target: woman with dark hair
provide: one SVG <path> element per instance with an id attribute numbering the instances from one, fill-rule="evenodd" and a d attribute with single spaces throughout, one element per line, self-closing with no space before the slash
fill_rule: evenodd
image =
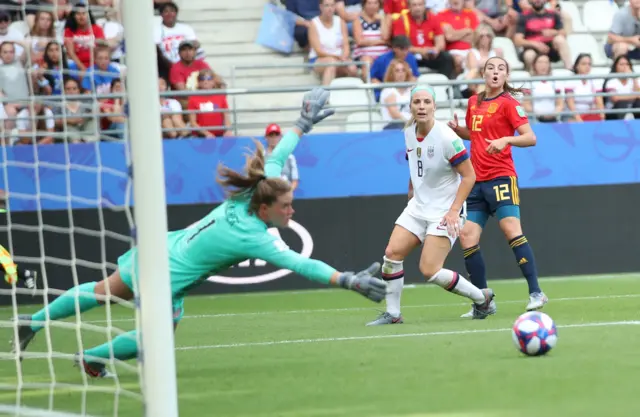
<path id="1" fill-rule="evenodd" d="M 565 87 L 567 107 L 574 113 L 573 118 L 574 122 L 597 121 L 604 120 L 605 116 L 604 111 L 604 102 L 602 96 L 594 96 L 602 91 L 601 85 L 595 80 L 591 79 L 579 79 L 566 81 Z M 588 75 L 591 73 L 592 59 L 590 54 L 580 53 L 574 63 L 573 72 L 578 75 Z"/>
<path id="2" fill-rule="evenodd" d="M 608 78 L 603 85 L 603 91 L 616 94 L 605 97 L 605 107 L 608 109 L 629 109 L 630 113 L 634 114 L 635 118 L 640 118 L 640 114 L 638 110 L 640 107 L 640 87 L 636 78 Z M 633 67 L 631 62 L 626 55 L 621 55 L 615 59 L 610 72 L 612 74 L 618 73 L 623 74 L 628 74 L 633 73 Z M 617 112 L 618 113 L 606 113 L 606 120 L 614 120 L 623 119 L 626 114 Z"/>
<path id="3" fill-rule="evenodd" d="M 64 49 L 57 41 L 51 41 L 46 45 L 41 62 L 33 65 L 35 81 L 43 95 L 61 95 L 63 88 L 63 79 L 75 76 L 68 72 L 69 67 Z"/>
<path id="4" fill-rule="evenodd" d="M 269 227 L 286 227 L 293 214 L 293 195 L 290 183 L 281 177 L 282 167 L 299 142 L 301 136 L 310 132 L 314 125 L 331 115 L 334 111 L 324 108 L 330 92 L 317 88 L 304 96 L 299 119 L 267 158 L 261 144 L 256 141 L 257 149 L 248 157 L 244 172 L 238 172 L 222 165 L 218 171 L 218 182 L 227 192 L 227 200 L 203 218 L 192 228 L 170 232 L 167 236 L 168 257 L 175 327 L 183 316 L 184 296 L 204 282 L 207 276 L 227 270 L 230 266 L 249 258 L 263 259 L 281 268 L 291 270 L 313 281 L 354 291 L 375 302 L 380 302 L 386 294 L 386 284 L 381 280 L 373 277 L 380 265 L 375 263 L 358 273 L 340 272 L 323 262 L 307 258 L 288 248 L 284 242 L 269 232 Z M 71 289 L 33 315 L 19 316 L 18 340 L 14 342 L 14 350 L 24 351 L 37 333 L 45 327 L 50 320 L 60 320 L 92 309 L 111 299 L 132 300 L 137 290 L 135 271 L 137 267 L 137 247 L 119 257 L 117 270 L 107 278 L 99 282 L 87 282 Z M 117 336 L 110 342 L 78 353 L 77 361 L 89 376 L 101 378 L 109 376 L 104 363 L 111 358 L 121 361 L 137 358 L 138 353 L 137 334 L 135 330 Z M 138 294 L 141 302 L 155 302 L 145 298 L 145 294 Z"/>
<path id="5" fill-rule="evenodd" d="M 526 83 L 525 96 L 522 102 L 524 109 L 535 117 L 538 122 L 557 122 L 564 107 L 564 101 L 561 95 L 563 88 L 559 82 L 551 80 L 545 80 L 543 81 L 534 81 Z M 549 77 L 551 74 L 551 66 L 549 56 L 544 54 L 539 54 L 534 59 L 532 63 L 531 74 L 534 77 Z"/>
<path id="6" fill-rule="evenodd" d="M 64 44 L 70 59 L 76 63 L 79 70 L 83 72 L 93 64 L 93 50 L 98 39 L 104 40 L 105 36 L 101 27 L 95 23 L 95 19 L 89 10 L 84 6 L 80 5 L 75 7 L 67 19 L 64 32 Z"/>

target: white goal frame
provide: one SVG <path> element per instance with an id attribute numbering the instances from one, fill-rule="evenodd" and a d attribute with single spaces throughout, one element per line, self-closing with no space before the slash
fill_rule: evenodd
<path id="1" fill-rule="evenodd" d="M 142 378 L 141 382 L 145 405 L 145 415 L 149 417 L 178 417 L 177 388 L 169 269 L 167 253 L 167 220 L 163 150 L 160 121 L 157 57 L 153 36 L 153 23 L 154 13 L 151 1 L 145 0 L 124 0 L 122 4 L 127 71 L 126 80 L 129 108 L 129 139 L 133 169 L 134 207 L 138 253 L 138 290 L 142 299 L 139 305 L 140 318 L 139 339 Z"/>

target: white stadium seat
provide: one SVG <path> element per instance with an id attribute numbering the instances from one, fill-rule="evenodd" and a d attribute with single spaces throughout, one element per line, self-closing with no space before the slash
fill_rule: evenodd
<path id="1" fill-rule="evenodd" d="M 593 35 L 589 34 L 572 34 L 568 36 L 568 43 L 571 51 L 572 63 L 580 53 L 589 53 L 592 57 L 592 65 L 597 66 L 604 66 L 608 65 L 608 60 L 605 56 L 603 46 L 597 42 Z"/>
<path id="2" fill-rule="evenodd" d="M 522 70 L 514 70 L 516 71 L 511 71 L 509 78 L 509 80 L 518 80 L 520 81 L 516 81 L 516 84 L 520 84 L 524 83 L 526 79 L 531 77 L 531 75 L 529 72 Z"/>
<path id="3" fill-rule="evenodd" d="M 25 21 L 15 21 L 10 24 L 9 29 L 9 30 L 14 31 L 18 31 L 25 36 L 29 34 L 30 30 L 28 23 Z"/>
<path id="4" fill-rule="evenodd" d="M 613 20 L 613 16 L 618 9 L 617 3 L 607 0 L 590 0 L 583 5 L 583 22 L 589 31 L 602 32 L 609 31 Z"/>
<path id="5" fill-rule="evenodd" d="M 523 63 L 519 60 L 517 51 L 511 39 L 504 37 L 495 37 L 493 43 L 493 47 L 502 49 L 504 57 L 510 66 L 511 70 L 519 70 L 524 68 Z"/>
<path id="6" fill-rule="evenodd" d="M 447 77 L 441 74 L 435 73 L 422 74 L 418 79 L 418 84 L 427 84 L 431 85 L 434 89 L 436 96 L 436 103 L 442 103 L 453 97 L 451 90 L 451 88 L 444 85 L 437 86 L 432 83 L 445 83 L 449 81 Z"/>
<path id="7" fill-rule="evenodd" d="M 575 2 L 569 1 L 563 1 L 559 3 L 561 7 L 562 11 L 566 12 L 571 18 L 573 32 L 586 32 L 587 29 L 583 22 L 580 12 Z"/>
<path id="8" fill-rule="evenodd" d="M 374 110 L 370 112 L 355 112 L 348 115 L 346 119 L 345 132 L 366 132 L 373 131 L 371 132 L 381 131 L 387 123 L 382 121 L 382 115 Z"/>
<path id="9" fill-rule="evenodd" d="M 369 95 L 365 89 L 358 89 L 357 87 L 364 84 L 361 79 L 353 77 L 335 78 L 330 85 L 332 87 L 341 87 L 352 86 L 357 88 L 346 90 L 331 90 L 330 105 L 336 108 L 336 111 L 354 111 L 354 108 L 339 108 L 343 106 L 359 106 L 366 107 L 374 104 L 374 100 Z"/>
<path id="10" fill-rule="evenodd" d="M 447 122 L 451 120 L 453 120 L 453 113 L 456 109 L 446 108 L 437 108 L 434 115 L 435 115 L 436 120 Z M 458 116 L 460 117 L 460 113 Z M 461 117 L 464 118 L 464 116 Z"/>

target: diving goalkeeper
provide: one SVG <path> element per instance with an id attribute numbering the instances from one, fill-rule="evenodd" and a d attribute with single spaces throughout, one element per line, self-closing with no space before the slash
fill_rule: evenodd
<path id="1" fill-rule="evenodd" d="M 355 291 L 375 302 L 380 302 L 386 295 L 386 282 L 372 276 L 380 269 L 377 263 L 358 273 L 341 272 L 320 261 L 306 258 L 288 248 L 284 242 L 267 231 L 269 227 L 285 227 L 293 215 L 293 196 L 290 184 L 281 178 L 281 169 L 297 145 L 301 136 L 309 132 L 315 124 L 333 114 L 333 110 L 324 108 L 330 93 L 322 88 L 316 88 L 304 95 L 301 115 L 293 129 L 287 133 L 266 160 L 261 145 L 247 161 L 245 173 L 240 173 L 223 166 L 219 168 L 218 182 L 226 189 L 228 196 L 226 201 L 198 222 L 196 227 L 168 233 L 168 251 L 175 325 L 183 315 L 183 299 L 187 292 L 200 284 L 211 274 L 219 273 L 248 258 L 262 259 L 283 269 L 289 269 L 311 280 Z M 104 281 L 82 284 L 69 290 L 40 311 L 30 316 L 20 316 L 19 337 L 18 343 L 20 350 L 25 350 L 33 338 L 43 327 L 47 316 L 52 320 L 60 320 L 75 314 L 77 297 L 80 313 L 101 305 L 96 295 L 105 296 L 107 284 L 112 295 L 128 300 L 134 298 L 134 278 L 136 247 L 118 258 L 118 269 Z M 135 330 L 115 337 L 113 341 L 81 352 L 77 358 L 87 374 L 94 377 L 109 376 L 104 364 L 112 351 L 116 360 L 136 359 L 138 349 Z"/>

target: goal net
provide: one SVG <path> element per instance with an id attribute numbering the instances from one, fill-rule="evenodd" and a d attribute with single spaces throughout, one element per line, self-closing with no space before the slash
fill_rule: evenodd
<path id="1" fill-rule="evenodd" d="M 70 1 L 34 6 L 25 3 L 13 7 L 1 6 L 0 17 L 9 16 L 8 42 L 1 41 L 0 83 L 2 87 L 0 114 L 2 149 L 0 153 L 0 195 L 7 212 L 0 214 L 0 243 L 12 256 L 19 269 L 37 271 L 37 288 L 29 288 L 21 282 L 10 284 L 0 278 L 0 337 L 8 342 L 18 337 L 18 325 L 30 323 L 20 319 L 35 312 L 69 289 L 83 283 L 104 280 L 116 269 L 116 259 L 134 245 L 133 181 L 130 136 L 129 105 L 131 101 L 128 75 L 124 59 L 111 60 L 123 47 L 116 29 L 121 26 L 120 9 L 89 6 L 67 7 L 62 3 L 76 4 L 85 2 Z M 25 352 L 11 352 L 11 345 L 0 351 L 0 415 L 33 416 L 118 415 L 144 415 L 149 384 L 145 387 L 144 368 L 139 361 L 118 361 L 112 357 L 104 363 L 112 378 L 92 379 L 76 363 L 77 353 L 112 340 L 116 336 L 141 327 L 140 303 L 107 295 L 105 305 L 61 321 L 47 320 Z M 94 21 L 89 34 L 68 24 L 70 20 L 81 25 L 84 18 Z M 109 61 L 107 69 L 91 69 L 105 52 Z M 97 26 L 113 38 L 92 42 Z M 151 16 L 135 18 L 151 22 L 153 15 L 150 2 L 146 2 Z M 68 34 L 70 26 L 74 33 L 70 44 Z M 15 53 L 15 59 L 4 58 Z"/>

